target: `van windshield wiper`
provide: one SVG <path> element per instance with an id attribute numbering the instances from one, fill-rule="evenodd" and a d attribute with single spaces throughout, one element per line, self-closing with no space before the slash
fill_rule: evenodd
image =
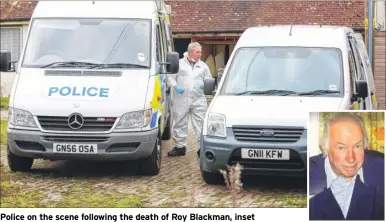
<path id="1" fill-rule="evenodd" d="M 280 94 L 280 96 L 284 96 L 292 94 L 297 94 L 297 92 L 288 90 L 276 90 L 272 89 L 274 90 L 255 91 L 247 91 L 239 93 L 236 93 L 236 95 L 275 95 Z"/>
<path id="2" fill-rule="evenodd" d="M 149 66 L 142 65 L 138 64 L 128 63 L 110 63 L 108 64 L 98 64 L 92 67 L 93 68 L 101 69 L 106 68 L 149 68 Z"/>
<path id="3" fill-rule="evenodd" d="M 301 92 L 297 94 L 300 95 L 318 95 L 329 94 L 333 94 L 340 93 L 340 91 L 334 90 L 312 90 L 314 91 L 305 92 Z"/>
<path id="4" fill-rule="evenodd" d="M 93 66 L 98 65 L 97 63 L 81 62 L 73 61 L 69 61 L 67 62 L 55 62 L 45 65 L 44 65 L 39 68 L 56 67 L 72 67 L 77 66 L 75 67 L 84 66 Z"/>

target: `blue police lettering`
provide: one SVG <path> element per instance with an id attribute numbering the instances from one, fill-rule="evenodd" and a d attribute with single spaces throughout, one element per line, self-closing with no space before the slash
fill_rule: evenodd
<path id="1" fill-rule="evenodd" d="M 60 94 L 60 95 L 64 96 L 68 96 L 71 92 L 71 88 L 69 87 L 62 87 L 59 92 Z"/>
<path id="2" fill-rule="evenodd" d="M 98 89 L 94 87 L 92 87 L 87 90 L 87 94 L 90 96 L 95 96 L 98 94 L 96 93 L 91 93 L 91 90 L 93 90 L 97 91 Z"/>
<path id="3" fill-rule="evenodd" d="M 51 96 L 59 94 L 61 96 L 81 96 L 100 97 L 108 97 L 109 92 L 109 88 L 86 87 L 80 87 L 82 88 L 75 87 L 71 87 L 65 86 L 67 87 L 50 87 L 49 90 L 48 96 Z"/>
<path id="4" fill-rule="evenodd" d="M 102 88 L 101 87 L 99 96 L 102 97 L 108 97 L 108 93 L 109 89 L 107 88 Z"/>
<path id="5" fill-rule="evenodd" d="M 73 87 L 73 96 L 79 96 L 82 94 L 76 93 L 77 89 L 76 87 Z"/>
<path id="6" fill-rule="evenodd" d="M 59 88 L 58 87 L 50 87 L 49 91 L 49 95 L 50 97 L 53 93 L 57 93 L 59 90 Z"/>

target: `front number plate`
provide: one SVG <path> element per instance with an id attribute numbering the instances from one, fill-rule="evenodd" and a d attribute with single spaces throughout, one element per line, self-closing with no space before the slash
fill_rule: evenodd
<path id="1" fill-rule="evenodd" d="M 241 157 L 244 159 L 256 159 L 275 160 L 288 160 L 290 159 L 289 150 L 279 149 L 250 149 L 244 148 L 242 149 L 241 150 Z"/>
<path id="2" fill-rule="evenodd" d="M 97 144 L 76 144 L 58 143 L 54 143 L 53 146 L 53 152 L 56 153 L 68 153 L 87 154 L 93 154 L 98 153 L 98 151 Z"/>

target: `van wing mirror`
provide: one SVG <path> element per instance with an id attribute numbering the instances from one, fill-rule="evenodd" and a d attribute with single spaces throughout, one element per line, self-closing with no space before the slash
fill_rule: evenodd
<path id="1" fill-rule="evenodd" d="M 205 79 L 204 82 L 204 94 L 207 95 L 213 95 L 213 92 L 215 84 L 215 79 L 213 78 L 208 78 L 210 79 Z"/>
<path id="2" fill-rule="evenodd" d="M 368 85 L 366 81 L 364 80 L 357 80 L 356 83 L 356 87 L 358 94 L 359 97 L 364 98 L 368 97 L 369 96 Z"/>
<path id="3" fill-rule="evenodd" d="M 167 55 L 167 64 L 166 62 L 167 69 L 167 73 L 171 74 L 175 74 L 179 72 L 179 54 L 176 52 L 169 52 Z"/>

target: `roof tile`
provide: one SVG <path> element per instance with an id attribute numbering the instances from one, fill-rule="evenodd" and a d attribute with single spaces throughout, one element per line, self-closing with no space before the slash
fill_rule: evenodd
<path id="1" fill-rule="evenodd" d="M 355 28 L 362 28 L 365 15 L 365 1 L 361 0 L 353 1 L 278 1 L 271 2 L 263 1 L 179 1 L 167 0 L 166 3 L 172 6 L 172 27 L 174 32 L 201 32 L 216 31 L 221 32 L 232 31 L 236 31 L 240 32 L 251 26 L 283 24 L 314 24 L 337 25 L 343 25 Z M 1 13 L 0 20 L 28 20 L 31 16 L 37 1 L 1 1 L 0 6 Z"/>

